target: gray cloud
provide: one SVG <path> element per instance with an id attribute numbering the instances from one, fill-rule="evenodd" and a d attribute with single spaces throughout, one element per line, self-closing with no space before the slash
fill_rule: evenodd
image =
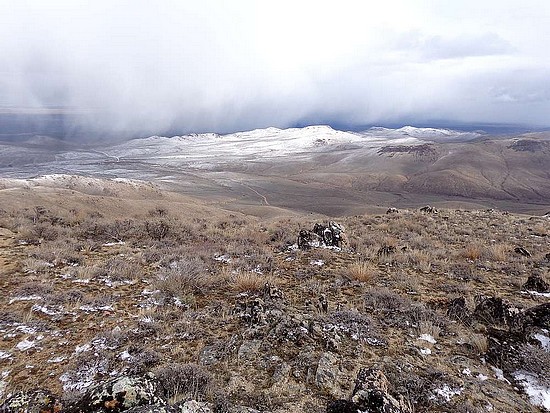
<path id="1" fill-rule="evenodd" d="M 196 131 L 228 131 L 270 126 L 284 127 L 307 121 L 359 124 L 438 119 L 465 122 L 503 122 L 550 126 L 548 79 L 550 63 L 543 40 L 550 37 L 550 5 L 541 1 L 531 1 L 519 8 L 515 1 L 460 2 L 460 6 L 426 1 L 411 2 L 395 0 L 376 7 L 359 1 L 256 2 L 252 1 L 164 1 L 156 3 L 141 1 L 42 1 L 13 2 L 0 0 L 0 106 L 27 108 L 65 106 L 84 115 L 81 121 L 86 128 L 110 131 L 157 133 L 167 130 Z"/>

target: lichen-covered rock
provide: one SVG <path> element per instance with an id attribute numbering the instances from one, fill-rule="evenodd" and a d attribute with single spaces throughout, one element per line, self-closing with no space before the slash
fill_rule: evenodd
<path id="1" fill-rule="evenodd" d="M 550 329 L 550 303 L 545 303 L 527 309 L 521 312 L 515 317 L 511 326 L 511 330 L 516 333 L 525 336 L 529 330 L 536 329 Z"/>
<path id="2" fill-rule="evenodd" d="M 517 307 L 504 302 L 502 298 L 498 297 L 475 296 L 476 306 L 474 310 L 474 316 L 480 321 L 486 324 L 506 325 L 510 325 L 516 316 L 520 313 L 521 309 Z"/>
<path id="3" fill-rule="evenodd" d="M 212 413 L 213 411 L 212 405 L 209 403 L 197 401 L 193 400 L 177 403 L 171 406 L 161 405 L 139 406 L 126 411 L 126 413 Z"/>
<path id="4" fill-rule="evenodd" d="M 406 402 L 402 396 L 394 397 L 389 394 L 389 384 L 388 380 L 382 371 L 377 369 L 364 368 L 359 371 L 351 400 L 358 406 L 358 410 L 376 413 L 412 413 L 412 409 L 409 403 Z"/>
<path id="5" fill-rule="evenodd" d="M 545 293 L 550 291 L 550 287 L 548 283 L 544 281 L 540 275 L 531 275 L 526 282 L 522 285 L 522 290 L 527 291 L 535 291 L 541 293 Z"/>
<path id="6" fill-rule="evenodd" d="M 327 224 L 316 223 L 314 226 L 312 231 L 306 230 L 301 230 L 298 236 L 297 244 L 300 249 L 307 249 L 317 247 L 334 247 L 341 248 L 346 242 L 345 231 L 342 225 L 332 221 Z"/>
<path id="7" fill-rule="evenodd" d="M 39 389 L 31 392 L 20 392 L 7 399 L 0 407 L 0 413 L 54 413 L 61 412 L 62 406 L 59 398 L 54 395 L 50 392 L 46 390 Z"/>
<path id="8" fill-rule="evenodd" d="M 412 413 L 412 406 L 401 396 L 394 397 L 389 392 L 389 381 L 381 370 L 369 368 L 361 368 L 357 376 L 355 387 L 352 394 L 351 400 L 338 400 L 330 402 L 327 406 L 327 413 L 355 413 L 359 412 L 380 413 Z"/>
<path id="9" fill-rule="evenodd" d="M 339 361 L 337 357 L 332 354 L 328 352 L 323 352 L 319 359 L 315 375 L 315 384 L 321 388 L 330 391 L 334 387 L 338 373 L 339 365 Z"/>
<path id="10" fill-rule="evenodd" d="M 125 411 L 139 406 L 152 405 L 157 405 L 162 406 L 166 404 L 166 400 L 164 399 L 158 382 L 152 374 L 148 374 L 140 377 L 123 376 L 113 379 L 88 390 L 80 400 L 63 410 L 69 412 L 84 412 L 88 413 L 111 412 L 115 413 Z"/>

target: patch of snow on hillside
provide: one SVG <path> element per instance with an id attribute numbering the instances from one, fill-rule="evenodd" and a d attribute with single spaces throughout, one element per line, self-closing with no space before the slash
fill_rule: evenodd
<path id="1" fill-rule="evenodd" d="M 523 388 L 525 392 L 529 397 L 531 403 L 536 406 L 543 407 L 546 409 L 550 409 L 550 388 L 539 383 L 538 379 L 534 375 L 520 371 L 514 372 L 514 376 L 518 381 Z"/>

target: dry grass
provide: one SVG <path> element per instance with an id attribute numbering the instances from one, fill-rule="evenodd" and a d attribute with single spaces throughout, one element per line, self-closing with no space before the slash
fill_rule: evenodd
<path id="1" fill-rule="evenodd" d="M 327 352 L 335 357 L 337 397 L 350 394 L 357 365 L 387 364 L 389 359 L 400 367 L 393 372 L 386 366 L 393 391 L 419 403 L 418 411 L 455 411 L 463 396 L 436 406 L 433 401 L 434 384 L 464 380 L 464 397 L 478 397 L 467 378 L 456 373 L 455 357 L 489 376 L 490 370 L 478 360 L 487 350 L 487 328 L 446 318 L 448 300 L 464 295 L 472 309 L 471 297 L 477 294 L 495 294 L 528 307 L 540 299 L 518 293 L 527 275 L 539 268 L 546 244 L 519 217 L 446 210 L 435 216 L 410 212 L 389 216 L 371 215 L 342 218 L 349 240 L 350 250 L 289 251 L 299 229 L 311 227 L 316 220 L 310 217 L 261 221 L 226 212 L 223 216 L 200 215 L 157 202 L 143 204 L 140 210 L 127 209 L 123 216 L 101 210 L 99 215 L 82 212 L 19 210 L 3 213 L 0 223 L 19 232 L 12 246 L 0 249 L 0 257 L 15 263 L 3 287 L 7 298 L 0 301 L 1 350 L 11 353 L 13 358 L 1 360 L 11 372 L 7 381 L 8 391 L 40 383 L 60 393 L 60 374 L 97 371 L 96 381 L 115 371 L 140 374 L 151 370 L 160 373 L 171 401 L 193 398 L 213 401 L 212 380 L 223 382 L 223 393 L 235 403 L 258 408 L 276 404 L 279 411 L 303 410 L 324 411 L 327 399 L 336 395 L 319 389 L 315 381 L 318 359 Z M 429 358 L 417 358 L 418 334 L 430 334 L 438 340 Z M 42 335 L 40 351 L 13 351 L 21 340 Z M 509 392 L 499 380 L 488 380 L 475 385 L 488 387 L 487 392 Z M 512 254 L 511 239 L 533 252 L 532 259 Z M 510 390 L 506 407 L 521 411 L 521 396 Z M 263 293 L 266 282 L 283 292 L 274 299 Z M 42 298 L 8 304 L 10 298 L 28 295 Z M 381 246 L 392 246 L 396 249 L 382 258 L 376 255 Z M 67 357 L 64 363 L 47 363 L 53 354 Z M 39 244 L 17 245 L 24 234 Z M 91 350 L 76 355 L 75 347 L 90 344 Z M 42 312 L 43 308 L 59 311 L 55 316 Z M 25 367 L 32 364 L 46 367 L 31 371 Z M 125 244 L 103 245 L 120 239 Z M 322 310 L 321 300 L 326 300 L 327 311 Z M 322 267 L 310 262 L 323 259 Z M 532 350 L 531 363 L 537 360 Z"/>
<path id="2" fill-rule="evenodd" d="M 376 276 L 376 270 L 372 263 L 362 260 L 360 260 L 349 265 L 346 271 L 346 275 L 350 277 L 351 280 L 362 282 L 367 282 Z"/>
<path id="3" fill-rule="evenodd" d="M 230 283 L 233 290 L 239 292 L 256 292 L 261 290 L 264 286 L 266 282 L 269 282 L 269 278 L 261 274 L 253 272 L 238 272 L 232 276 Z"/>
<path id="4" fill-rule="evenodd" d="M 488 341 L 486 336 L 482 334 L 471 334 L 469 338 L 469 343 L 474 350 L 477 355 L 481 355 L 486 353 L 488 349 Z"/>
<path id="5" fill-rule="evenodd" d="M 465 258 L 474 261 L 478 260 L 482 255 L 483 251 L 483 247 L 479 245 L 475 244 L 471 244 L 467 246 L 460 252 L 460 257 Z"/>

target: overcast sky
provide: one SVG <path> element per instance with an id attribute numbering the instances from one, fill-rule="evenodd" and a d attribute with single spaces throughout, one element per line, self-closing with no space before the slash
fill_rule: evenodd
<path id="1" fill-rule="evenodd" d="M 0 107 L 35 108 L 56 105 L 87 114 L 89 123 L 106 129 L 154 132 L 177 128 L 186 131 L 230 131 L 272 126 L 282 127 L 311 123 L 333 123 L 353 125 L 400 123 L 417 124 L 438 120 L 466 123 L 517 123 L 534 126 L 550 126 L 550 1 L 546 0 L 321 1 L 173 0 L 156 1 L 0 0 Z"/>

